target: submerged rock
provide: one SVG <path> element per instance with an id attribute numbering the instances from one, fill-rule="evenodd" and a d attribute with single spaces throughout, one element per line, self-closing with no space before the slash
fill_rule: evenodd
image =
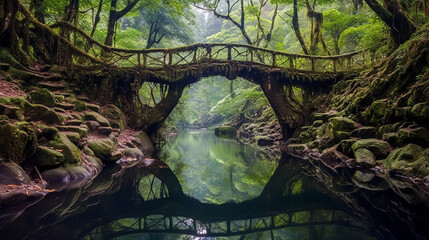
<path id="1" fill-rule="evenodd" d="M 127 148 L 123 151 L 124 157 L 129 158 L 131 158 L 133 160 L 142 160 L 144 158 L 144 154 L 137 148 Z"/>

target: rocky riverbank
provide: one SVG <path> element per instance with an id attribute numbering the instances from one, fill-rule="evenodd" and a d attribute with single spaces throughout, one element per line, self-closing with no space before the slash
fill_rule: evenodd
<path id="1" fill-rule="evenodd" d="M 326 112 L 313 114 L 311 125 L 302 128 L 298 138 L 288 140 L 285 150 L 296 156 L 316 159 L 321 161 L 334 170 L 343 167 L 369 169 L 374 171 L 411 179 L 415 182 L 429 184 L 429 72 L 427 66 L 429 66 L 429 31 L 427 27 L 421 31 L 412 39 L 403 45 L 389 57 L 358 78 L 339 83 L 334 88 L 330 96 L 330 110 Z M 366 182 L 371 181 L 361 176 L 359 181 Z"/>
<path id="2" fill-rule="evenodd" d="M 54 191 L 72 185 L 80 184 L 96 176 L 102 169 L 104 165 L 114 164 L 118 161 L 123 162 L 135 160 L 141 160 L 151 155 L 153 148 L 152 143 L 144 132 L 137 132 L 127 128 L 123 114 L 120 109 L 113 105 L 100 106 L 89 101 L 87 96 L 79 95 L 79 89 L 72 89 L 64 79 L 62 75 L 57 72 L 55 66 L 35 66 L 31 69 L 27 69 L 14 62 L 12 58 L 7 58 L 9 63 L 1 63 L 0 78 L 0 206 L 30 197 L 41 197 L 48 192 Z"/>

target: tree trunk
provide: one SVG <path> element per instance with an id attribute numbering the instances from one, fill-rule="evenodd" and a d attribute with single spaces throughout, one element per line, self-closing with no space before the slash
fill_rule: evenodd
<path id="1" fill-rule="evenodd" d="M 297 0 L 294 0 L 293 11 L 292 23 L 293 29 L 298 40 L 305 54 L 310 55 L 311 55 L 311 51 L 310 50 L 306 44 L 304 39 L 301 33 L 298 20 L 298 19 Z"/>
<path id="2" fill-rule="evenodd" d="M 385 8 L 376 0 L 365 0 L 368 5 L 380 18 L 390 29 L 392 39 L 396 45 L 399 45 L 410 39 L 411 35 L 416 31 L 416 26 L 412 21 L 408 14 L 403 8 L 397 0 L 384 0 Z"/>
<path id="3" fill-rule="evenodd" d="M 100 0 L 100 1 L 97 11 L 94 21 L 90 36 L 93 37 L 94 34 L 98 24 L 100 20 L 100 16 L 102 8 L 103 2 L 103 0 Z"/>
<path id="4" fill-rule="evenodd" d="M 18 10 L 18 4 L 14 1 L 2 1 L 0 4 L 0 46 L 8 48 L 12 50 L 17 45 L 16 30 L 16 14 Z"/>

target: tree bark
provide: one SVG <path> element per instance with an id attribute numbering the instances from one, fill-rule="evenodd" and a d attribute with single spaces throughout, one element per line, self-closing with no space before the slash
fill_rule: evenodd
<path id="1" fill-rule="evenodd" d="M 94 34 L 98 24 L 100 20 L 100 16 L 102 8 L 103 2 L 103 0 L 100 0 L 100 1 L 97 11 L 94 21 L 90 36 L 93 37 Z"/>
<path id="2" fill-rule="evenodd" d="M 16 44 L 17 47 L 16 30 L 16 14 L 18 10 L 18 4 L 14 1 L 2 1 L 0 4 L 0 8 L 2 8 L 0 12 L 0 46 L 8 48 L 12 50 Z"/>
<path id="3" fill-rule="evenodd" d="M 384 7 L 376 0 L 364 0 L 368 5 L 380 18 L 390 29 L 392 39 L 396 45 L 399 45 L 410 39 L 411 35 L 416 31 L 416 26 L 403 8 L 397 0 L 384 0 Z"/>
<path id="4" fill-rule="evenodd" d="M 107 32 L 105 41 L 105 45 L 110 46 L 112 46 L 113 42 L 113 38 L 115 31 L 115 26 L 117 21 L 121 18 L 127 13 L 131 11 L 133 7 L 137 4 L 139 0 L 135 0 L 127 5 L 125 8 L 120 11 L 116 11 L 117 5 L 117 0 L 112 0 L 111 3 L 109 15 Z"/>
<path id="5" fill-rule="evenodd" d="M 305 54 L 310 55 L 311 55 L 311 51 L 310 50 L 306 44 L 304 39 L 301 33 L 299 25 L 298 16 L 297 4 L 297 0 L 294 0 L 293 9 L 292 23 L 293 29 L 298 40 Z"/>

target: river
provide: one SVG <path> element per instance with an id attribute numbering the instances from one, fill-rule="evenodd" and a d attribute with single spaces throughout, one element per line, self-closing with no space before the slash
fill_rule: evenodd
<path id="1" fill-rule="evenodd" d="M 429 235 L 426 220 L 429 213 L 427 192 L 416 185 L 405 181 L 347 168 L 334 171 L 317 161 L 297 159 L 286 154 L 277 157 L 259 149 L 230 140 L 215 137 L 212 131 L 195 130 L 167 137 L 158 155 L 161 161 L 144 161 L 125 168 L 118 165 L 107 167 L 94 179 L 81 186 L 74 186 L 59 192 L 48 193 L 44 199 L 36 199 L 0 210 L 0 239 L 236 239 L 412 239 L 427 239 Z"/>

